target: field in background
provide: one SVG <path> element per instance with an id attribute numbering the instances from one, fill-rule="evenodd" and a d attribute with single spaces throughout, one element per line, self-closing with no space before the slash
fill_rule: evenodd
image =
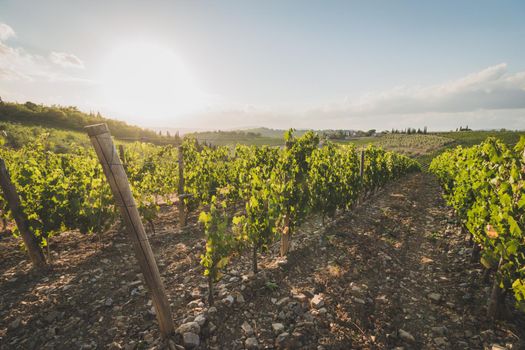
<path id="1" fill-rule="evenodd" d="M 341 144 L 354 144 L 359 147 L 365 147 L 370 144 L 383 147 L 384 149 L 401 153 L 417 159 L 425 169 L 433 158 L 438 155 L 446 149 L 460 145 L 465 147 L 480 143 L 488 137 L 493 136 L 510 145 L 516 144 L 521 136 L 525 136 L 525 131 L 462 131 L 458 132 L 443 132 L 424 134 L 390 134 L 331 141 Z M 4 135 L 0 139 L 6 147 L 18 148 L 33 141 L 39 137 L 45 137 L 50 149 L 58 153 L 69 152 L 78 145 L 84 147 L 89 146 L 88 138 L 79 125 L 74 128 L 63 123 L 63 127 L 56 126 L 53 118 L 42 112 L 29 110 L 27 106 L 14 104 L 9 106 L 16 111 L 21 110 L 35 119 L 30 122 L 16 123 L 12 121 L 14 116 L 0 114 L 0 131 Z M 219 146 L 232 146 L 238 144 L 262 146 L 284 146 L 283 135 L 285 131 L 265 128 L 256 128 L 247 130 L 198 132 L 185 135 L 196 139 L 201 143 Z M 116 137 L 119 144 L 134 140 L 161 142 L 165 139 L 174 142 L 178 140 L 177 136 L 173 137 L 157 136 L 153 139 L 147 137 L 127 138 L 128 134 L 133 135 L 137 134 L 149 136 L 153 135 L 150 131 L 126 125 L 127 130 L 123 132 L 123 137 Z M 90 121 L 94 121 L 96 117 L 81 115 Z M 297 136 L 304 134 L 305 130 L 297 130 Z M 80 112 L 74 110 L 68 112 L 79 114 Z M 45 108 L 37 105 L 37 109 Z"/>
<path id="2" fill-rule="evenodd" d="M 433 158 L 447 149 L 461 145 L 465 147 L 471 146 L 480 143 L 489 137 L 495 137 L 501 140 L 508 145 L 515 145 L 519 140 L 521 136 L 525 136 L 525 131 L 463 131 L 461 132 L 445 132 L 433 133 L 424 135 L 420 134 L 391 134 L 375 137 L 366 137 L 350 140 L 338 141 L 338 143 L 352 143 L 358 146 L 364 146 L 371 144 L 381 146 L 386 149 L 401 153 L 417 159 L 425 170 Z"/>
<path id="3" fill-rule="evenodd" d="M 401 153 L 416 159 L 421 163 L 423 170 L 427 168 L 433 158 L 441 153 L 445 150 L 459 145 L 467 147 L 480 143 L 489 137 L 495 137 L 510 145 L 516 144 L 519 140 L 521 136 L 525 136 L 525 132 L 509 131 L 463 131 L 459 132 L 443 132 L 424 134 L 389 134 L 377 136 L 363 137 L 359 137 L 343 140 L 331 140 L 339 144 L 353 144 L 359 147 L 365 147 L 370 144 L 383 147 L 384 149 Z M 189 135 L 202 142 L 219 146 L 232 146 L 236 144 L 255 145 L 282 146 L 284 143 L 282 136 L 278 137 L 278 130 L 271 130 L 270 134 L 267 129 L 262 129 L 264 133 L 249 132 L 243 131 L 215 132 L 202 132 Z"/>
<path id="4" fill-rule="evenodd" d="M 198 142 L 216 146 L 233 146 L 237 144 L 251 145 L 260 146 L 264 145 L 273 146 L 280 146 L 284 145 L 283 135 L 284 133 L 277 137 L 266 136 L 258 133 L 247 132 L 243 131 L 212 131 L 206 132 L 189 133 L 184 136 L 195 138 Z"/>
<path id="5" fill-rule="evenodd" d="M 385 149 L 401 153 L 412 157 L 416 157 L 433 152 L 455 141 L 450 138 L 441 136 L 426 134 L 388 134 L 383 136 L 373 137 L 367 137 L 353 140 L 343 141 L 345 143 L 353 143 L 358 146 L 364 146 L 371 144 L 385 148 Z"/>
<path id="6" fill-rule="evenodd" d="M 489 137 L 496 137 L 501 140 L 505 143 L 509 145 L 513 145 L 517 143 L 521 136 L 525 136 L 525 131 L 465 131 L 463 132 L 448 132 L 436 133 L 436 135 L 449 138 L 454 139 L 455 145 L 470 146 L 477 144 Z"/>
<path id="7" fill-rule="evenodd" d="M 19 148 L 34 141 L 38 138 L 45 138 L 50 150 L 60 153 L 66 152 L 77 146 L 85 147 L 90 146 L 90 142 L 86 133 L 78 131 L 49 127 L 25 125 L 9 122 L 0 122 L 0 131 L 3 137 L 0 138 L 0 140 L 4 146 L 12 148 Z"/>
<path id="8" fill-rule="evenodd" d="M 462 132 L 450 132 L 436 133 L 436 135 L 449 138 L 453 140 L 453 142 L 444 147 L 420 156 L 416 158 L 422 165 L 424 169 L 427 169 L 432 159 L 447 149 L 461 145 L 461 146 L 468 147 L 480 143 L 489 137 L 496 137 L 508 145 L 513 146 L 518 142 L 521 136 L 525 136 L 525 131 L 464 131 Z"/>

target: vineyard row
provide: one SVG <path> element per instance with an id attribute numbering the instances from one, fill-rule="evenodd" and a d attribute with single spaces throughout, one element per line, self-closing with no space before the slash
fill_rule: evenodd
<path id="1" fill-rule="evenodd" d="M 444 189 L 447 202 L 454 208 L 463 226 L 469 233 L 473 242 L 473 260 L 479 261 L 490 271 L 495 271 L 495 276 L 488 309 L 489 316 L 496 317 L 504 310 L 503 304 L 506 293 L 513 292 L 518 308 L 525 311 L 525 155 L 525 136 L 520 141 L 513 150 L 493 137 L 480 144 L 469 148 L 458 147 L 435 158 L 431 163 L 430 170 L 437 175 Z"/>

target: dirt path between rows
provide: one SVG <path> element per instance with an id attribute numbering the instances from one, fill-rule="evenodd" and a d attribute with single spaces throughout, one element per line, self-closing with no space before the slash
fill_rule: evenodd
<path id="1" fill-rule="evenodd" d="M 442 201 L 439 186 L 429 174 L 414 174 L 389 185 L 352 211 L 342 215 L 328 229 L 321 228 L 319 220 L 313 219 L 303 225 L 294 238 L 293 249 L 286 261 L 277 257 L 277 245 L 260 259 L 261 272 L 255 277 L 251 276 L 249 254 L 234 258 L 225 276 L 217 285 L 216 306 L 210 309 L 205 303 L 207 286 L 198 262 L 204 241 L 196 225 L 181 233 L 177 228 L 176 213 L 166 208 L 157 223 L 157 234 L 150 237 L 178 326 L 184 325 L 170 345 L 174 348 L 185 343 L 181 333 L 194 333 L 196 337 L 186 338 L 186 346 L 201 349 L 354 349 L 525 349 L 525 325 L 523 315 L 513 312 L 513 319 L 492 324 L 484 317 L 489 284 L 483 281 L 481 266 L 469 262 L 470 246 L 455 224 L 453 213 Z M 33 272 L 24 254 L 17 249 L 18 240 L 4 237 L 0 242 L 0 349 L 164 349 L 168 342 L 160 340 L 154 314 L 126 237 L 121 232 L 113 231 L 100 238 L 70 233 L 55 238 L 52 246 L 55 253 L 54 269 L 43 275 Z"/>
<path id="2" fill-rule="evenodd" d="M 291 253 L 287 263 L 276 269 L 269 265 L 267 278 L 278 285 L 277 290 L 265 290 L 248 300 L 248 307 L 241 308 L 245 317 L 239 317 L 239 310 L 234 310 L 218 332 L 224 340 L 219 342 L 220 348 L 243 348 L 239 330 L 244 321 L 257 326 L 260 344 L 266 347 L 277 345 L 290 348 L 325 349 L 390 349 L 398 347 L 408 349 L 474 349 L 525 348 L 523 316 L 516 313 L 512 323 L 500 322 L 494 325 L 485 318 L 485 306 L 490 286 L 482 281 L 482 271 L 479 265 L 470 263 L 470 248 L 466 239 L 455 224 L 453 213 L 441 199 L 441 191 L 433 177 L 427 174 L 416 174 L 388 186 L 351 213 L 345 215 L 332 227 L 326 230 L 326 238 L 319 240 L 319 235 L 306 235 L 300 247 Z M 285 340 L 272 333 L 272 326 L 281 322 L 287 335 Z M 308 303 L 317 295 L 323 305 L 316 307 Z"/>

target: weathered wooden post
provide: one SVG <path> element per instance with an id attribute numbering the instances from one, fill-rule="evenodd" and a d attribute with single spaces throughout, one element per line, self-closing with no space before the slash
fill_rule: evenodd
<path id="1" fill-rule="evenodd" d="M 501 256 L 498 265 L 493 278 L 494 278 L 490 296 L 489 301 L 487 307 L 487 317 L 491 319 L 498 319 L 501 315 L 505 314 L 505 296 L 503 292 L 502 288 L 500 288 L 500 284 L 503 279 L 501 271 L 501 267 L 503 263 L 503 259 Z"/>
<path id="2" fill-rule="evenodd" d="M 46 261 L 43 253 L 40 247 L 36 237 L 29 227 L 28 220 L 21 207 L 20 200 L 15 187 L 11 181 L 10 176 L 5 164 L 4 160 L 0 158 L 0 184 L 5 198 L 11 211 L 21 236 L 27 249 L 30 259 L 35 267 L 41 268 L 46 266 Z"/>
<path id="3" fill-rule="evenodd" d="M 179 173 L 178 196 L 178 200 L 179 222 L 182 229 L 186 224 L 186 210 L 184 200 L 185 197 L 184 190 L 185 183 L 184 178 L 184 172 L 183 151 L 183 147 L 179 145 L 178 150 L 178 165 Z"/>
<path id="4" fill-rule="evenodd" d="M 127 164 L 125 153 L 124 145 L 120 144 L 119 147 L 119 155 L 120 159 L 124 166 L 125 168 Z"/>
<path id="5" fill-rule="evenodd" d="M 170 307 L 155 259 L 141 220 L 122 162 L 119 158 L 108 128 L 106 124 L 98 124 L 85 127 L 87 131 L 103 169 L 112 191 L 116 203 L 123 218 L 127 232 L 133 244 L 136 256 L 140 266 L 147 285 L 151 293 L 162 336 L 171 335 L 174 331 L 174 326 Z"/>

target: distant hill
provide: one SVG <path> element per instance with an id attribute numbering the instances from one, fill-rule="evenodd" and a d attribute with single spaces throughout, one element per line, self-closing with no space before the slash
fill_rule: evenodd
<path id="1" fill-rule="evenodd" d="M 330 139 L 348 139 L 354 137 L 359 137 L 372 136 L 376 134 L 376 130 L 374 129 L 367 131 L 344 129 L 298 129 L 294 131 L 294 135 L 298 137 L 303 135 L 309 131 L 313 131 Z M 280 129 L 272 129 L 264 127 L 244 129 L 241 131 L 255 133 L 265 137 L 278 138 L 283 138 L 284 133 L 288 130 Z"/>
<path id="2" fill-rule="evenodd" d="M 0 121 L 20 124 L 27 126 L 35 126 L 59 129 L 73 131 L 84 132 L 84 126 L 100 123 L 106 123 L 111 131 L 112 135 L 118 139 L 132 141 L 134 140 L 145 141 L 157 144 L 175 144 L 180 143 L 180 138 L 177 136 L 160 135 L 154 131 L 127 124 L 125 122 L 103 117 L 98 113 L 85 113 L 72 106 L 48 106 L 27 102 L 23 104 L 10 102 L 4 102 L 0 100 Z"/>
<path id="3" fill-rule="evenodd" d="M 288 130 L 282 129 L 274 129 L 263 127 L 257 127 L 259 128 L 255 128 L 243 129 L 241 132 L 258 134 L 263 137 L 275 138 L 282 139 L 284 135 L 284 133 Z M 299 137 L 305 134 L 308 130 L 295 130 L 294 133 L 295 136 Z"/>

